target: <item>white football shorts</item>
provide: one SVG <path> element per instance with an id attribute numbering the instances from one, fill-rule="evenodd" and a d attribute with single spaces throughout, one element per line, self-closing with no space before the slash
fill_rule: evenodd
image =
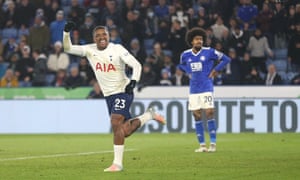
<path id="1" fill-rule="evenodd" d="M 194 94 L 190 94 L 189 97 L 189 102 L 188 109 L 192 111 L 194 110 L 205 109 L 214 108 L 214 100 L 213 93 L 211 92 L 206 92 L 204 93 Z"/>

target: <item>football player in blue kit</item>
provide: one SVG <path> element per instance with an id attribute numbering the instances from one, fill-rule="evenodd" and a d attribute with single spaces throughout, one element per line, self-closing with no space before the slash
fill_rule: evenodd
<path id="1" fill-rule="evenodd" d="M 213 79 L 231 60 L 229 57 L 213 48 L 203 46 L 205 42 L 207 36 L 205 30 L 196 27 L 189 30 L 186 35 L 186 43 L 193 48 L 184 51 L 181 55 L 179 67 L 181 69 L 190 75 L 190 83 L 189 102 L 188 109 L 192 111 L 195 122 L 196 133 L 200 146 L 195 152 L 216 152 L 216 121 L 214 117 L 214 98 Z M 210 137 L 210 144 L 209 148 L 206 147 L 203 118 L 201 112 L 203 109 L 207 120 L 207 127 Z"/>

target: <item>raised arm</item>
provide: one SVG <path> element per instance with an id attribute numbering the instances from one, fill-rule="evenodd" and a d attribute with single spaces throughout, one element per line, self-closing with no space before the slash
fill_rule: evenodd
<path id="1" fill-rule="evenodd" d="M 71 54 L 81 56 L 85 56 L 85 52 L 83 47 L 80 45 L 73 45 L 71 41 L 70 35 L 70 31 L 75 27 L 75 23 L 73 22 L 67 22 L 65 25 L 63 35 L 63 47 L 65 52 Z"/>

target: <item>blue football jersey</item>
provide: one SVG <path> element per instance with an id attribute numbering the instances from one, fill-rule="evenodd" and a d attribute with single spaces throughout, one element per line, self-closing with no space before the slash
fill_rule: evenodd
<path id="1" fill-rule="evenodd" d="M 213 92 L 213 79 L 208 77 L 211 71 L 214 69 L 218 71 L 222 70 L 226 64 L 230 62 L 230 61 L 229 57 L 218 51 L 213 48 L 207 47 L 202 47 L 202 49 L 198 52 L 196 54 L 190 49 L 187 50 L 182 53 L 180 61 L 179 68 L 186 72 L 188 74 L 190 74 L 190 94 L 193 94 L 207 92 Z"/>

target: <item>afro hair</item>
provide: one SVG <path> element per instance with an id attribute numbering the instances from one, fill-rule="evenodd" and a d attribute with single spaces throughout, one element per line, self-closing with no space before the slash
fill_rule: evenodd
<path id="1" fill-rule="evenodd" d="M 204 29 L 197 27 L 193 27 L 195 28 L 190 29 L 186 35 L 185 40 L 187 44 L 187 45 L 191 47 L 192 45 L 191 43 L 194 37 L 197 36 L 202 36 L 204 43 L 205 45 L 207 34 L 206 36 L 206 31 Z"/>

